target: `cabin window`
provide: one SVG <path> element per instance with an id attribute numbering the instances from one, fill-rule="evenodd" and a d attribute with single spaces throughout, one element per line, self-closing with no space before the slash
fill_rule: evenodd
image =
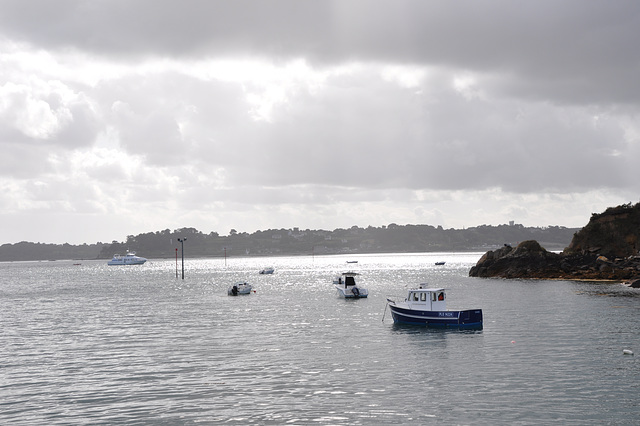
<path id="1" fill-rule="evenodd" d="M 421 301 L 425 302 L 427 300 L 426 295 L 427 297 L 426 293 L 421 293 L 420 297 Z"/>
<path id="2" fill-rule="evenodd" d="M 441 292 L 439 293 L 438 294 L 438 301 L 444 301 L 445 298 L 444 293 L 445 292 Z"/>
<path id="3" fill-rule="evenodd" d="M 418 293 L 413 293 L 413 299 L 414 301 L 418 301 L 419 300 Z"/>
<path id="4" fill-rule="evenodd" d="M 432 301 L 436 301 L 436 293 L 431 293 L 431 299 Z"/>

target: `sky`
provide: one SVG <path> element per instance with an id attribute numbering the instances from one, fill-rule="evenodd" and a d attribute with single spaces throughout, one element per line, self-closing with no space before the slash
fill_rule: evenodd
<path id="1" fill-rule="evenodd" d="M 456 229 L 513 222 L 529 226 L 581 227 L 608 207 L 640 201 L 640 5 L 639 1 L 541 0 L 527 2 L 472 0 L 201 1 L 187 0 L 0 0 L 0 244 L 21 242 L 87 244 L 125 240 L 128 235 L 192 227 L 206 233 L 252 232 L 268 229 L 323 229 L 412 224 L 423 224 Z"/>

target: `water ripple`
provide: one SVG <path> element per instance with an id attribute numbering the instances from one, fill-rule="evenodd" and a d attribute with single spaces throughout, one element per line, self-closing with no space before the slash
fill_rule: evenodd
<path id="1" fill-rule="evenodd" d="M 636 293 L 612 284 L 478 280 L 465 275 L 477 258 L 466 254 L 447 254 L 447 268 L 430 267 L 442 254 L 426 255 L 361 256 L 358 266 L 362 285 L 370 290 L 370 298 L 351 302 L 337 298 L 329 280 L 344 267 L 345 256 L 269 258 L 277 272 L 271 276 L 257 275 L 266 259 L 242 259 L 225 267 L 219 259 L 189 260 L 187 280 L 176 280 L 171 261 L 156 260 L 141 268 L 108 268 L 101 262 L 84 262 L 81 268 L 60 262 L 1 264 L 12 272 L 0 287 L 0 424 L 149 424 L 428 424 L 438 422 L 461 424 L 635 424 L 638 405 L 636 395 L 640 372 L 636 358 L 622 355 L 622 347 L 632 347 L 638 343 L 640 319 Z M 389 315 L 382 323 L 387 294 L 402 294 L 416 282 L 431 282 L 449 288 L 449 302 L 459 307 L 474 305 L 484 310 L 485 328 L 478 331 L 433 330 L 392 325 Z M 238 279 L 251 281 L 257 293 L 243 297 L 227 297 L 225 288 Z"/>

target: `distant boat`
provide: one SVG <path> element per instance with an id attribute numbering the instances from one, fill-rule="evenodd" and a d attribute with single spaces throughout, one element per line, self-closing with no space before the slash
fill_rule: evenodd
<path id="1" fill-rule="evenodd" d="M 348 261 L 345 263 L 352 264 L 356 264 L 359 262 L 356 260 L 351 260 L 353 261 Z"/>
<path id="2" fill-rule="evenodd" d="M 228 289 L 228 295 L 233 296 L 249 294 L 251 293 L 252 287 L 251 285 L 245 282 L 241 282 L 235 284 Z"/>
<path id="3" fill-rule="evenodd" d="M 360 275 L 354 272 L 345 272 L 333 280 L 333 283 L 338 292 L 341 297 L 348 298 L 368 298 L 368 290 L 364 288 L 356 286 L 355 276 Z"/>
<path id="4" fill-rule="evenodd" d="M 124 255 L 115 254 L 112 259 L 108 263 L 108 265 L 137 265 L 144 264 L 147 260 L 146 258 L 137 256 L 135 252 L 127 252 L 127 254 L 123 256 Z"/>
<path id="5" fill-rule="evenodd" d="M 263 269 L 258 273 L 261 274 L 273 274 L 274 272 L 274 268 L 272 267 L 267 267 Z"/>
<path id="6" fill-rule="evenodd" d="M 436 264 L 434 265 L 445 265 L 446 262 L 444 261 L 439 261 L 434 263 Z"/>
<path id="7" fill-rule="evenodd" d="M 429 327 L 452 328 L 463 328 L 480 329 L 483 325 L 483 317 L 481 309 L 464 310 L 458 311 L 446 309 L 446 297 L 444 288 L 428 288 L 422 283 L 418 288 L 409 290 L 407 298 L 403 301 L 398 301 L 388 298 L 387 300 L 394 322 L 402 324 L 420 325 Z"/>

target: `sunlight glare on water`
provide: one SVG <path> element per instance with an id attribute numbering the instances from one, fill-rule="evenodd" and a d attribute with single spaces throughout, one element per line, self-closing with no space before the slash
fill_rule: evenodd
<path id="1" fill-rule="evenodd" d="M 635 356 L 624 356 L 623 347 L 639 351 L 640 319 L 638 291 L 616 284 L 484 279 L 468 278 L 468 271 L 482 253 L 431 253 L 247 258 L 185 259 L 185 279 L 176 279 L 176 260 L 151 260 L 140 266 L 107 266 L 105 261 L 12 262 L 0 264 L 4 278 L 0 288 L 0 423 L 45 424 L 136 422 L 194 424 L 424 424 L 443 422 L 458 424 L 602 424 L 633 424 L 637 419 L 639 371 Z M 448 288 L 448 308 L 483 308 L 484 329 L 472 331 L 438 330 L 394 325 L 385 303 L 388 296 L 404 297 L 408 289 L 421 283 Z M 368 299 L 340 300 L 331 283 L 333 276 L 348 270 L 359 272 L 358 284 L 370 291 Z M 227 287 L 240 281 L 252 283 L 255 292 L 247 296 L 227 297 Z M 257 274 L 266 265 L 275 267 L 274 275 Z"/>

